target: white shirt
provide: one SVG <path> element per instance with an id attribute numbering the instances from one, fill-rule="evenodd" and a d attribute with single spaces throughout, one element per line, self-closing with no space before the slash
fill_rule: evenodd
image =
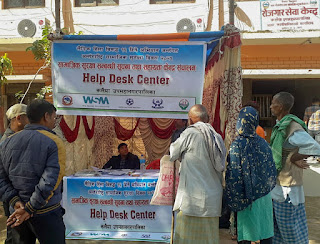
<path id="1" fill-rule="evenodd" d="M 180 174 L 179 185 L 173 210 L 181 210 L 184 215 L 202 217 L 217 217 L 221 215 L 222 195 L 221 172 L 216 171 L 209 157 L 204 138 L 200 131 L 195 128 L 188 127 L 170 147 L 170 162 L 180 158 L 181 158 Z"/>
<path id="2" fill-rule="evenodd" d="M 306 155 L 320 155 L 320 145 L 305 131 L 300 130 L 295 132 L 284 142 L 283 147 L 287 149 L 292 149 L 298 147 L 299 149 L 298 153 Z M 297 205 L 305 202 L 305 198 L 304 193 L 303 186 L 290 186 L 292 187 L 281 186 L 277 184 L 271 192 L 272 199 L 280 202 L 284 202 L 288 195 L 291 203 L 296 206 Z"/>

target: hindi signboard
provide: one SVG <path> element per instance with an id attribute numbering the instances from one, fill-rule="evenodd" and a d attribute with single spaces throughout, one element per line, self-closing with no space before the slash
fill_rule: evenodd
<path id="1" fill-rule="evenodd" d="M 269 30 L 273 31 L 288 30 L 300 31 L 307 30 L 320 30 L 319 0 L 260 0 L 260 6 L 261 28 L 263 30 Z"/>
<path id="2" fill-rule="evenodd" d="M 66 227 L 66 239 L 115 239 L 139 241 L 144 240 L 164 242 L 168 242 L 170 239 L 172 206 L 155 206 L 149 204 L 155 188 L 159 173 L 159 171 L 149 171 L 138 177 L 134 177 L 126 175 L 118 175 L 118 171 L 114 170 L 108 175 L 104 175 L 100 177 L 88 177 L 74 176 L 64 177 L 63 207 L 67 210 L 64 219 Z"/>
<path id="3" fill-rule="evenodd" d="M 59 114 L 72 115 L 97 115 L 135 117 L 172 118 L 186 118 L 189 108 L 193 105 L 202 102 L 202 97 L 205 69 L 206 47 L 205 42 L 138 42 L 104 41 L 83 41 L 54 41 L 52 51 L 52 63 L 54 102 Z"/>

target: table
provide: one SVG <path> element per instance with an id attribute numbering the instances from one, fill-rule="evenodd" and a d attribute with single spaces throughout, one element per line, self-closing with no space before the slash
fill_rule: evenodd
<path id="1" fill-rule="evenodd" d="M 64 186 L 63 197 L 63 207 L 67 210 L 64 216 L 64 220 L 66 227 L 66 239 L 99 239 L 108 240 L 115 239 L 119 240 L 142 241 L 142 240 L 168 242 L 170 241 L 172 206 L 155 206 L 149 204 L 153 194 L 159 174 L 159 170 L 136 171 L 132 174 L 127 171 L 114 170 L 110 170 L 106 172 L 101 170 L 98 176 L 91 172 L 81 172 L 72 176 L 64 177 L 63 182 Z"/>

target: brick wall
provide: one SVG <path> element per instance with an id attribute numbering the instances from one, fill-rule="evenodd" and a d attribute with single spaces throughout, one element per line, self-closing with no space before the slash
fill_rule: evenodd
<path id="1" fill-rule="evenodd" d="M 34 57 L 31 51 L 25 52 L 27 51 L 17 51 L 13 52 L 6 52 L 8 53 L 8 57 L 12 60 L 12 64 L 14 69 L 12 75 L 35 75 L 40 67 L 44 64 L 43 60 L 38 61 L 34 59 Z M 47 68 L 39 72 L 39 74 L 42 74 L 45 82 L 45 85 L 49 85 L 52 83 L 51 74 L 51 68 Z M 46 98 L 49 102 L 53 102 L 52 97 L 46 96 Z M 0 56 L 1 56 L 5 53 L 0 52 Z"/>
<path id="2" fill-rule="evenodd" d="M 320 44 L 308 44 L 304 45 L 273 45 L 265 46 L 261 45 L 243 46 L 242 49 L 241 61 L 243 69 L 320 69 Z"/>

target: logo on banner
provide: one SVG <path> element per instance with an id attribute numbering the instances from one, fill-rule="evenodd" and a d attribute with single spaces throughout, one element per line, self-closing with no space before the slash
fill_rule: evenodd
<path id="1" fill-rule="evenodd" d="M 269 2 L 264 2 L 263 4 L 263 8 L 266 9 L 268 9 L 270 5 Z"/>
<path id="2" fill-rule="evenodd" d="M 99 97 L 87 96 L 83 96 L 84 103 L 87 104 L 87 103 L 92 104 L 92 103 L 99 104 L 109 104 L 108 98 L 106 97 Z"/>
<path id="3" fill-rule="evenodd" d="M 62 104 L 66 106 L 69 106 L 73 104 L 73 100 L 71 96 L 67 95 L 63 96 L 62 100 Z"/>
<path id="4" fill-rule="evenodd" d="M 181 101 L 180 99 L 179 106 L 182 110 L 186 110 L 187 109 L 189 105 L 189 101 L 186 99 L 182 99 Z"/>
<path id="5" fill-rule="evenodd" d="M 165 107 L 163 105 L 162 107 L 163 101 L 162 99 L 153 99 L 153 104 L 155 104 L 151 107 L 157 109 L 161 109 Z"/>
<path id="6" fill-rule="evenodd" d="M 82 234 L 82 232 L 74 232 L 70 235 L 73 236 L 81 236 Z"/>
<path id="7" fill-rule="evenodd" d="M 129 107 L 130 106 L 134 104 L 134 100 L 132 98 L 128 98 L 126 101 L 126 103 Z"/>
<path id="8" fill-rule="evenodd" d="M 170 239 L 170 235 L 164 235 L 160 237 L 165 240 L 169 240 Z"/>

